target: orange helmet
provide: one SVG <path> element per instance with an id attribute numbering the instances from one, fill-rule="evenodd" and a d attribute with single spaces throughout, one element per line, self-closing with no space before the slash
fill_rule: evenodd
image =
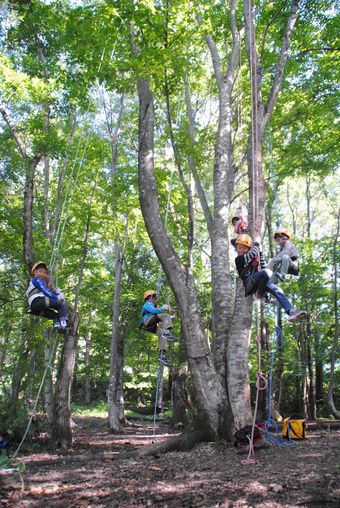
<path id="1" fill-rule="evenodd" d="M 252 241 L 251 237 L 247 234 L 242 234 L 238 236 L 236 240 L 236 245 L 239 244 L 243 245 L 249 248 L 252 246 Z"/>
<path id="2" fill-rule="evenodd" d="M 150 296 L 156 295 L 156 291 L 154 290 L 149 290 L 145 291 L 143 297 L 144 297 L 144 301 L 145 300 Z"/>
<path id="3" fill-rule="evenodd" d="M 32 277 L 34 275 L 34 271 L 39 267 L 44 267 L 48 272 L 48 267 L 46 263 L 44 262 L 37 262 L 35 263 L 34 263 L 31 269 L 31 273 Z"/>
<path id="4" fill-rule="evenodd" d="M 282 237 L 283 235 L 290 239 L 292 235 L 291 234 L 288 229 L 282 228 L 280 228 L 276 230 L 274 234 L 274 239 L 276 239 Z"/>

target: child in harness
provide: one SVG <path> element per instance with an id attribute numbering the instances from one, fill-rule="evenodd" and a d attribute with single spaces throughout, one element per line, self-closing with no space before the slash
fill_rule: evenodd
<path id="1" fill-rule="evenodd" d="M 48 319 L 53 320 L 53 325 L 56 330 L 62 332 L 67 329 L 67 310 L 66 306 L 63 302 L 64 298 L 64 294 L 58 290 L 53 291 L 48 288 L 47 274 L 49 270 L 45 262 L 38 262 L 33 265 L 31 271 L 32 279 L 31 279 L 26 293 L 31 312 L 33 315 L 40 315 Z"/>
<path id="2" fill-rule="evenodd" d="M 259 239 L 253 243 L 251 237 L 246 234 L 240 234 L 236 241 L 236 250 L 238 255 L 235 260 L 236 268 L 245 288 L 245 297 L 257 293 L 258 298 L 263 298 L 268 292 L 275 297 L 288 316 L 288 321 L 292 322 L 302 320 L 306 318 L 306 312 L 296 310 L 280 288 L 271 282 L 272 271 L 266 267 L 265 259 L 262 253 Z M 263 270 L 258 270 L 260 266 Z"/>

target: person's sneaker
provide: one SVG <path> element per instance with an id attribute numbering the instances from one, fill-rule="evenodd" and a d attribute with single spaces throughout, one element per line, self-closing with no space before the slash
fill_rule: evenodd
<path id="1" fill-rule="evenodd" d="M 60 326 L 62 329 L 66 329 L 68 326 L 66 319 L 61 319 L 60 322 Z"/>
<path id="2" fill-rule="evenodd" d="M 55 319 L 53 322 L 53 326 L 55 330 L 59 330 L 61 327 L 61 325 L 59 319 Z"/>
<path id="3" fill-rule="evenodd" d="M 288 321 L 291 322 L 301 321 L 305 319 L 307 314 L 306 311 L 299 311 L 294 309 L 294 310 L 291 311 L 288 318 Z"/>
<path id="4" fill-rule="evenodd" d="M 162 336 L 164 338 L 169 342 L 171 343 L 175 342 L 175 339 L 172 334 L 170 329 L 167 329 L 163 331 Z"/>
<path id="5" fill-rule="evenodd" d="M 163 365 L 167 366 L 171 366 L 172 364 L 172 362 L 164 356 L 161 355 L 159 358 L 159 360 Z"/>

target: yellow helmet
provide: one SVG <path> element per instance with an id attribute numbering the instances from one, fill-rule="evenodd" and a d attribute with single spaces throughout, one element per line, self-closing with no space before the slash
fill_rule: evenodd
<path id="1" fill-rule="evenodd" d="M 242 234 L 238 236 L 236 240 L 236 245 L 239 244 L 243 245 L 249 248 L 252 246 L 252 241 L 251 237 L 247 234 Z"/>
<path id="2" fill-rule="evenodd" d="M 34 263 L 31 269 L 31 273 L 32 277 L 34 275 L 34 271 L 39 267 L 41 266 L 45 268 L 46 270 L 47 271 L 48 271 L 48 267 L 46 263 L 41 261 L 39 262 Z"/>
<path id="3" fill-rule="evenodd" d="M 145 291 L 143 297 L 144 297 L 144 301 L 145 300 L 150 296 L 156 295 L 156 291 L 154 290 L 149 290 Z"/>
<path id="4" fill-rule="evenodd" d="M 281 237 L 283 235 L 285 235 L 289 240 L 292 236 L 288 229 L 282 228 L 280 228 L 276 230 L 274 234 L 274 239 Z"/>

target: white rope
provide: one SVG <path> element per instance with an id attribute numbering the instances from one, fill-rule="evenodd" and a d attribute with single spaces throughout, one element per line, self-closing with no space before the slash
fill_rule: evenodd
<path id="1" fill-rule="evenodd" d="M 249 6 L 249 49 L 251 92 L 251 102 L 252 106 L 251 121 L 251 135 L 252 141 L 251 145 L 252 151 L 251 155 L 252 157 L 252 173 L 253 185 L 252 189 L 253 211 L 253 234 L 256 235 L 258 226 L 257 223 L 258 199 L 258 179 L 259 175 L 258 160 L 258 148 L 259 144 L 258 133 L 257 97 L 257 58 L 255 34 L 255 27 L 253 21 L 253 9 L 252 0 L 249 0 L 248 4 Z M 253 49 L 255 48 L 255 54 L 253 59 Z"/>

